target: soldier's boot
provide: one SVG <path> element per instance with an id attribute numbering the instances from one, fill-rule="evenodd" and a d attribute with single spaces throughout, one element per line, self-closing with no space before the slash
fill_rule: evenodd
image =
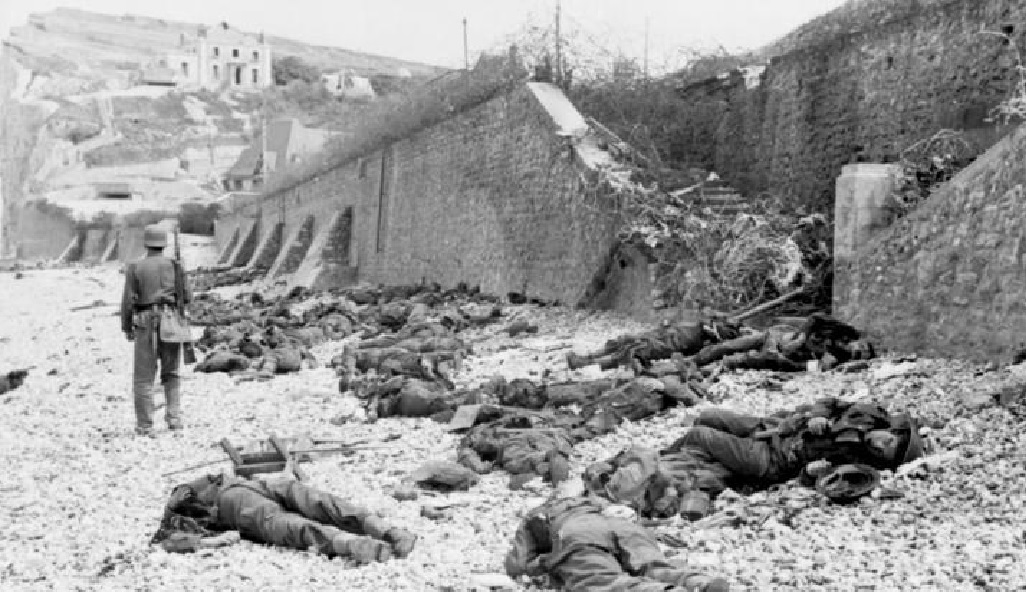
<path id="1" fill-rule="evenodd" d="M 375 515 L 370 515 L 363 519 L 362 524 L 365 534 L 370 537 L 383 541 L 391 545 L 392 553 L 395 557 L 402 558 L 408 556 L 414 546 L 417 537 L 405 529 L 394 527 L 390 528 L 383 519 Z"/>
<path id="2" fill-rule="evenodd" d="M 457 463 L 468 468 L 479 474 L 485 474 L 490 473 L 493 468 L 492 462 L 482 460 L 478 454 L 472 450 L 465 448 L 458 450 Z"/>
<path id="3" fill-rule="evenodd" d="M 351 559 L 359 565 L 364 565 L 375 562 L 384 562 L 391 558 L 392 550 L 388 543 L 363 536 L 341 535 L 332 540 L 332 549 L 336 555 Z"/>
<path id="4" fill-rule="evenodd" d="M 592 357 L 587 355 L 580 355 L 573 352 L 569 352 L 566 357 L 567 365 L 570 370 L 576 370 L 585 367 L 594 363 Z"/>
<path id="5" fill-rule="evenodd" d="M 180 379 L 176 376 L 165 379 L 164 383 L 164 387 L 166 403 L 165 415 L 168 428 L 173 431 L 181 431 L 183 428 L 183 422 L 181 416 L 180 393 Z"/>
<path id="6" fill-rule="evenodd" d="M 729 592 L 730 588 L 729 584 L 724 578 L 705 575 L 695 575 L 687 577 L 684 583 L 684 588 L 689 592 Z"/>
<path id="7" fill-rule="evenodd" d="M 238 543 L 241 539 L 240 533 L 237 531 L 228 531 L 219 535 L 200 538 L 199 544 L 200 548 L 215 548 L 229 546 Z"/>
<path id="8" fill-rule="evenodd" d="M 411 553 L 417 540 L 417 536 L 405 529 L 396 527 L 388 530 L 385 534 L 385 540 L 391 544 L 394 556 L 398 558 L 405 558 Z"/>
<path id="9" fill-rule="evenodd" d="M 567 457 L 557 450 L 549 450 L 546 454 L 546 459 L 549 465 L 548 474 L 553 485 L 557 485 L 563 481 L 568 480 L 570 473 L 570 467 Z"/>
<path id="10" fill-rule="evenodd" d="M 630 365 L 630 359 L 621 354 L 610 354 L 608 355 L 602 356 L 592 362 L 593 363 L 597 363 L 602 370 L 609 370 L 616 369 L 624 365 Z"/>

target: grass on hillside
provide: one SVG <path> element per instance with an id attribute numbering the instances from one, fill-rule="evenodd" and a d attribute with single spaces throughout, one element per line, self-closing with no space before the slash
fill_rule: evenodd
<path id="1" fill-rule="evenodd" d="M 269 195 L 292 187 L 316 176 L 450 118 L 459 113 L 479 105 L 508 90 L 526 78 L 527 72 L 518 62 L 499 58 L 484 57 L 473 70 L 451 72 L 412 90 L 406 95 L 388 98 L 367 104 L 359 119 L 343 138 L 331 141 L 319 155 L 274 176 L 265 187 L 264 195 Z"/>

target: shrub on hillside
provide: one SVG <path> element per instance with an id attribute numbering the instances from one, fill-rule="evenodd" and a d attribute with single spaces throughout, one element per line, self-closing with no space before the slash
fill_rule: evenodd
<path id="1" fill-rule="evenodd" d="M 96 136 L 102 129 L 99 113 L 92 104 L 80 105 L 64 101 L 59 109 L 50 116 L 47 121 L 47 129 L 56 137 L 68 140 L 76 144 Z"/>
<path id="2" fill-rule="evenodd" d="M 220 204 L 187 203 L 182 205 L 178 218 L 179 222 L 179 226 L 182 233 L 202 235 L 210 236 L 214 234 L 214 221 L 218 216 L 220 209 Z"/>
<path id="3" fill-rule="evenodd" d="M 301 59 L 295 56 L 285 56 L 278 58 L 273 58 L 272 63 L 272 73 L 274 81 L 276 85 L 286 85 L 295 80 L 307 82 L 316 82 L 320 80 L 320 71 L 316 67 L 306 63 Z"/>
<path id="4" fill-rule="evenodd" d="M 377 96 L 385 96 L 404 93 L 408 91 L 414 83 L 408 78 L 383 74 L 376 74 L 369 77 L 371 86 Z"/>
<path id="5" fill-rule="evenodd" d="M 526 78 L 527 72 L 515 58 L 501 60 L 501 66 L 493 59 L 482 58 L 472 71 L 453 71 L 415 89 L 405 95 L 365 104 L 360 118 L 346 135 L 329 142 L 325 149 L 318 156 L 275 176 L 264 186 L 266 195 L 295 185 L 333 168 L 450 118 L 459 113 L 477 106 L 506 91 Z"/>
<path id="6" fill-rule="evenodd" d="M 679 162 L 682 151 L 677 145 L 681 138 L 687 136 L 681 128 L 679 113 L 682 106 L 673 84 L 665 81 L 623 80 L 612 79 L 607 81 L 575 86 L 570 91 L 570 98 L 582 113 L 600 122 L 626 142 L 656 163 L 669 162 Z"/>

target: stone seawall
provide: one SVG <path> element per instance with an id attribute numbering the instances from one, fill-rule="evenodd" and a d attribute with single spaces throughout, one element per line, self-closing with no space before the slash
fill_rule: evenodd
<path id="1" fill-rule="evenodd" d="M 299 265 L 293 281 L 321 285 L 317 273 L 330 273 L 339 280 L 394 284 L 427 281 L 453 287 L 462 282 L 502 296 L 514 292 L 545 300 L 578 304 L 615 245 L 615 203 L 610 190 L 600 189 L 594 159 L 602 160 L 602 151 L 576 144 L 588 125 L 556 87 L 543 83 L 526 83 L 485 103 L 286 190 L 251 200 L 220 220 L 217 235 L 224 249 L 237 228 L 249 229 L 257 218 L 263 233 L 283 221 L 283 237 L 311 241 L 298 229 L 313 217 L 312 240 L 305 253 L 308 260 Z M 284 244 L 281 248 L 300 253 L 304 246 Z"/>
<path id="2" fill-rule="evenodd" d="M 896 351 L 984 360 L 1004 361 L 1026 344 L 1026 164 L 1026 126 L 999 142 L 910 215 L 877 234 L 845 264 L 835 270 L 835 314 L 868 332 L 884 348 Z"/>
<path id="3" fill-rule="evenodd" d="M 1010 94 L 1017 80 L 1015 47 L 1026 48 L 1026 4 L 1018 0 L 902 0 L 893 2 L 857 3 L 841 26 L 826 18 L 781 47 L 791 51 L 772 59 L 761 76 L 734 73 L 687 86 L 680 91 L 679 128 L 685 131 L 675 144 L 673 157 L 718 172 L 724 179 L 750 196 L 766 190 L 792 203 L 825 213 L 832 211 L 834 182 L 844 165 L 855 162 L 895 162 L 903 149 L 944 129 L 962 130 L 980 153 L 1007 132 L 986 120 L 991 109 Z M 1000 35 L 1006 34 L 1015 41 L 1014 45 Z"/>

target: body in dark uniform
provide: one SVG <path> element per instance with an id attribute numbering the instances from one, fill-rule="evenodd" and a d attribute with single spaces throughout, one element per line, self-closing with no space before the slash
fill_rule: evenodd
<path id="1" fill-rule="evenodd" d="M 166 420 L 171 430 L 181 429 L 179 372 L 181 345 L 177 343 L 164 343 L 159 338 L 160 307 L 175 307 L 175 263 L 162 254 L 167 242 L 166 232 L 161 227 L 150 225 L 144 231 L 144 244 L 147 249 L 146 257 L 128 264 L 125 270 L 125 282 L 121 310 L 122 329 L 129 341 L 134 341 L 133 388 L 137 434 L 150 435 L 153 429 L 153 400 L 151 391 L 159 360 L 161 382 L 164 388 L 166 400 Z M 184 304 L 191 302 L 191 293 L 183 272 Z"/>
<path id="2" fill-rule="evenodd" d="M 301 550 L 312 549 L 320 554 L 350 558 L 361 564 L 406 557 L 413 549 L 417 537 L 405 529 L 390 526 L 381 518 L 330 493 L 312 488 L 293 480 L 255 481 L 221 475 L 209 475 L 175 488 L 165 510 L 160 527 L 151 542 L 171 552 L 192 552 L 205 547 L 204 539 L 226 531 L 238 531 L 243 539 Z"/>

